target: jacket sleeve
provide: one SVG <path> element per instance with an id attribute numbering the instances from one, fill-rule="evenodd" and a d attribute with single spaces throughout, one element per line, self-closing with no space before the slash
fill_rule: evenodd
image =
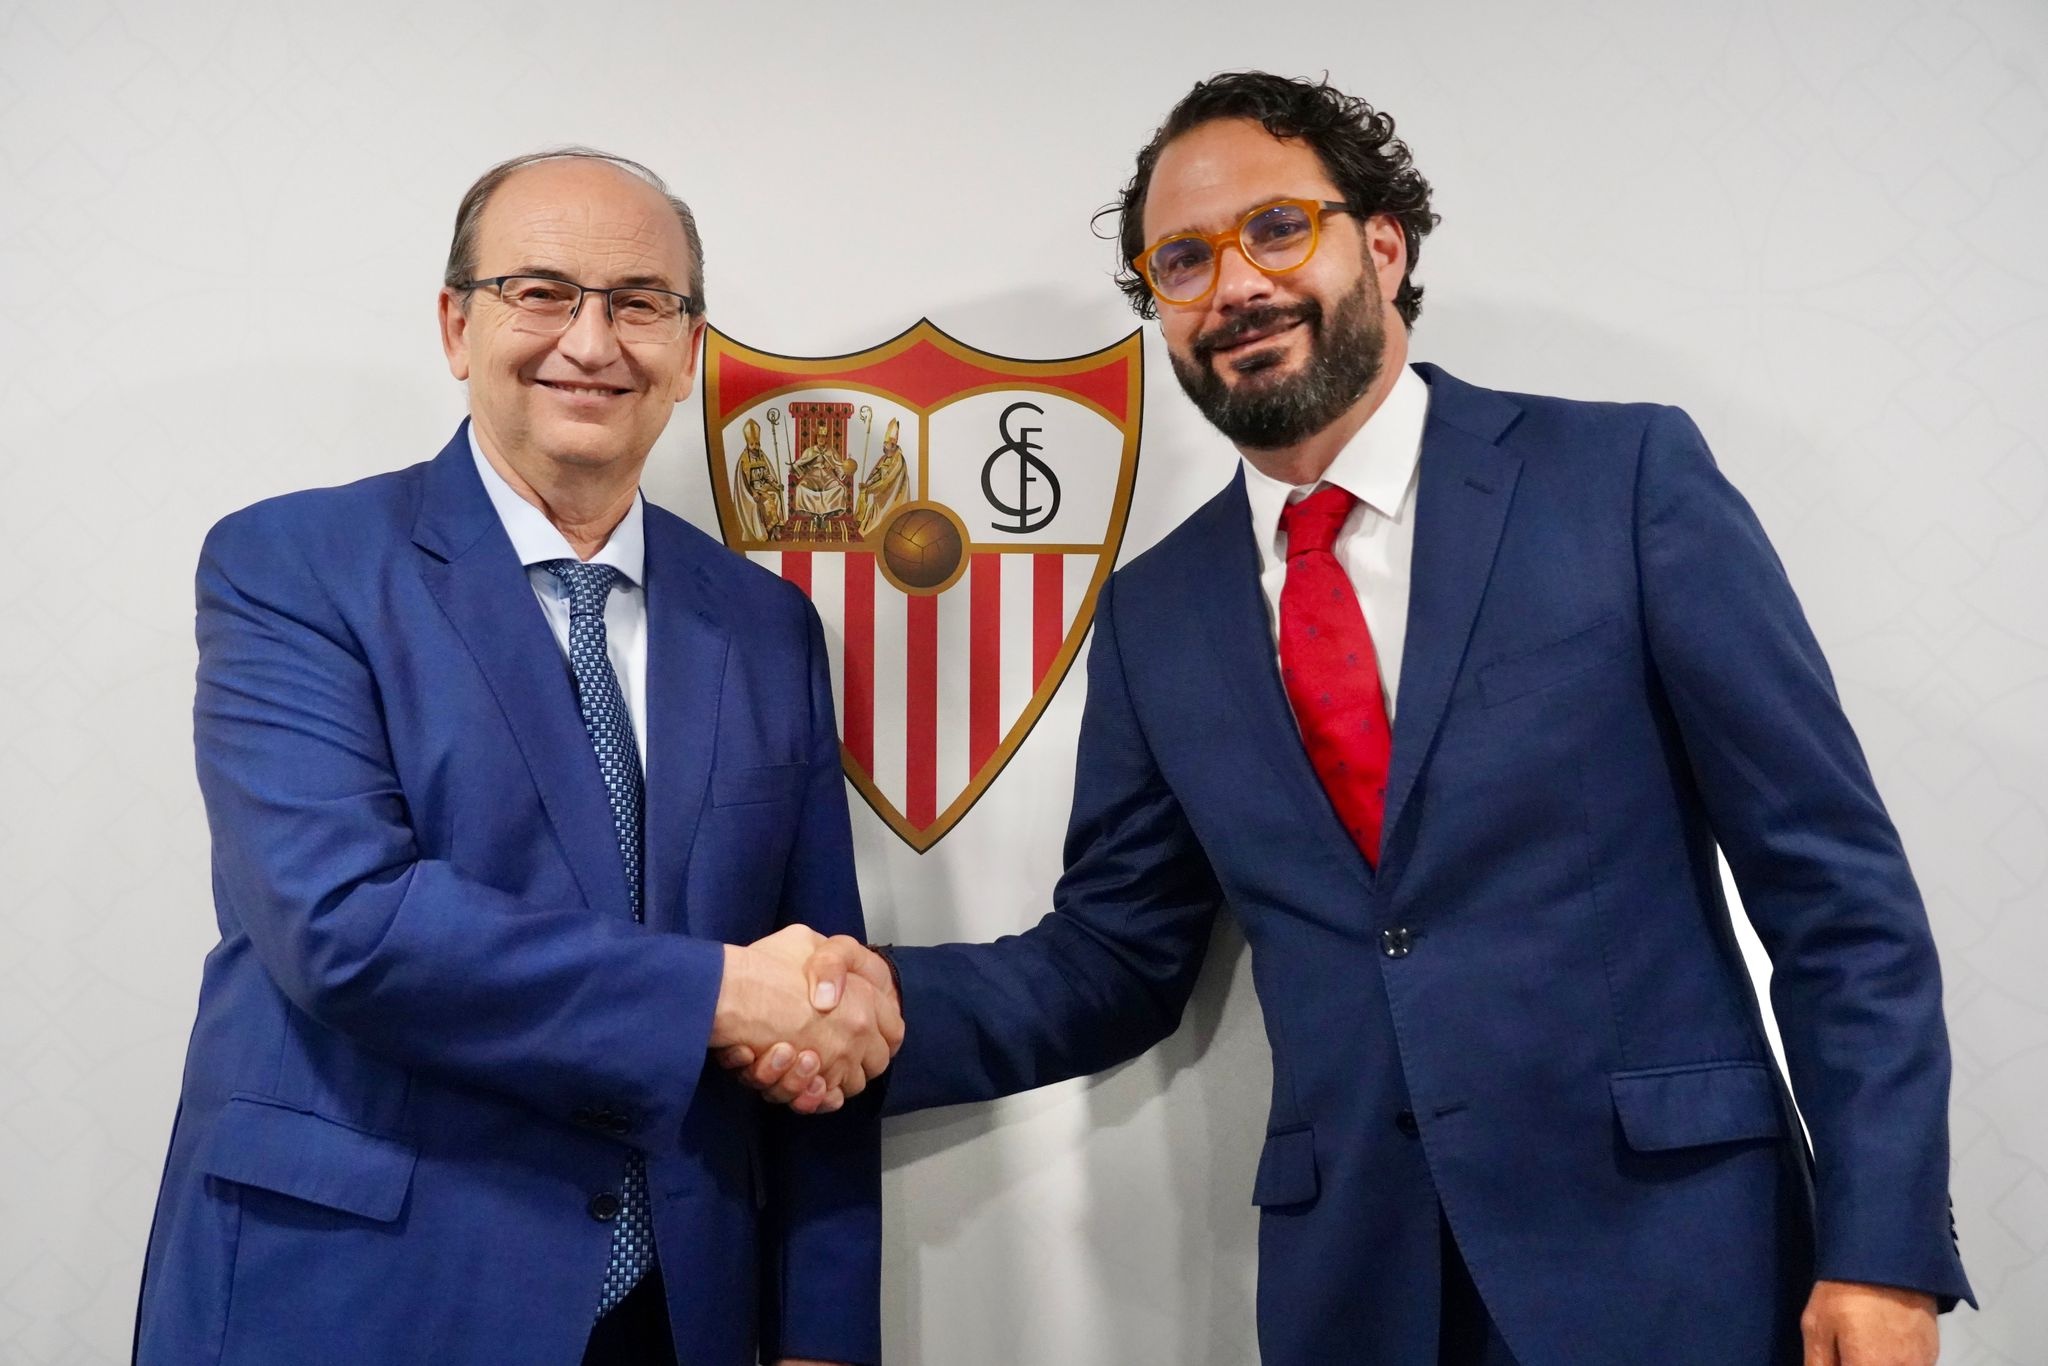
<path id="1" fill-rule="evenodd" d="M 788 1356 L 872 1366 L 880 1360 L 881 1183 L 879 1089 L 873 1086 L 836 1114 L 808 1117 L 793 1115 L 783 1106 L 768 1106 L 764 1120 L 769 1209 L 764 1233 L 763 1360 Z M 825 642 L 815 611 L 807 603 L 812 742 L 808 787 L 778 924 L 803 923 L 824 934 L 865 938 Z"/>
<path id="2" fill-rule="evenodd" d="M 907 1039 L 886 1080 L 886 1105 L 891 1113 L 997 1097 L 1101 1070 L 1144 1052 L 1176 1029 L 1204 959 L 1220 894 L 1213 872 L 1151 752 L 1131 697 L 1118 644 L 1112 579 L 1102 592 L 1095 621 L 1063 875 L 1056 886 L 1053 910 L 1030 930 L 986 944 L 893 949 L 901 980 Z"/>
<path id="3" fill-rule="evenodd" d="M 445 861 L 421 857 L 382 721 L 378 687 L 361 646 L 310 566 L 287 519 L 260 507 L 225 520 L 207 538 L 197 574 L 198 665 L 194 723 L 197 769 L 213 840 L 216 889 L 223 918 L 242 930 L 271 979 L 307 1016 L 406 1067 L 516 1099 L 555 1119 L 579 1123 L 595 1110 L 624 1120 L 622 1139 L 652 1148 L 674 1138 L 700 1077 L 723 969 L 723 946 L 591 916 L 582 905 L 542 904 L 508 895 Z"/>
<path id="4" fill-rule="evenodd" d="M 1676 721 L 1712 826 L 1773 968 L 1771 993 L 1796 1097 L 1812 1135 L 1816 1169 L 1818 1278 L 1876 1283 L 1926 1291 L 1948 1303 L 1971 1296 L 1952 1238 L 1947 1198 L 1949 1159 L 1946 1110 L 1950 1067 L 1937 960 L 1926 914 L 1898 837 L 1837 697 L 1833 680 L 1786 576 L 1751 509 L 1717 469 L 1699 431 L 1683 413 L 1667 408 L 1654 413 L 1645 432 L 1637 477 L 1637 547 L 1644 618 L 1652 661 Z"/>

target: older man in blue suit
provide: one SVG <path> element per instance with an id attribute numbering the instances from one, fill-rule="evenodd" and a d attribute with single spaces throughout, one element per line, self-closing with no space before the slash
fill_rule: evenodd
<path id="1" fill-rule="evenodd" d="M 1936 1306 L 1968 1295 L 1946 1205 L 1948 1060 L 1934 950 L 1913 879 L 1798 603 L 1758 524 L 1682 412 L 1489 392 L 1407 359 L 1417 248 L 1434 223 L 1428 189 L 1384 115 L 1327 87 L 1245 72 L 1197 85 L 1142 153 L 1121 205 L 1127 291 L 1160 325 L 1182 386 L 1244 457 L 1230 487 L 1110 580 L 1097 612 L 1065 875 L 1041 924 L 998 944 L 894 950 L 909 1033 L 887 1099 L 898 1110 L 990 1097 L 1100 1069 L 1141 1051 L 1176 1027 L 1219 904 L 1231 905 L 1248 938 L 1275 1065 L 1268 1133 L 1251 1196 L 1261 1208 L 1259 1333 L 1269 1364 L 1556 1366 L 1925 1366 L 1936 1356 Z M 1774 966 L 1773 997 L 1811 1153 L 1773 1059 L 1719 885 L 1717 842 Z M 888 976 L 854 944 L 841 940 L 813 970 Z M 752 1080 L 802 1096 L 759 1063 Z"/>
<path id="2" fill-rule="evenodd" d="M 812 1129 L 766 1107 L 707 1061 L 711 1047 L 800 1036 L 833 1106 L 886 1066 L 901 1018 L 863 982 L 840 1005 L 844 1027 L 808 1007 L 797 916 L 857 936 L 861 926 L 825 649 L 806 598 L 640 497 L 640 473 L 655 439 L 692 385 L 703 316 L 702 249 L 689 209 L 637 163 L 572 148 L 494 167 L 463 200 L 440 304 L 443 344 L 472 414 L 435 460 L 351 485 L 276 498 L 226 518 L 207 538 L 198 575 L 197 763 L 212 833 L 219 944 L 209 956 L 141 1293 L 136 1353 L 141 1363 L 291 1366 L 858 1362 L 878 1360 L 879 1168 L 874 1106 L 857 1103 Z"/>

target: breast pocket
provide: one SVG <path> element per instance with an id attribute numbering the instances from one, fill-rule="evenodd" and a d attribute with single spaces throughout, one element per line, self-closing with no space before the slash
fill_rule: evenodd
<path id="1" fill-rule="evenodd" d="M 726 807 L 779 802 L 793 802 L 801 798 L 811 768 L 807 763 L 795 763 L 719 769 L 713 772 L 711 784 L 711 804 L 718 807 Z"/>
<path id="2" fill-rule="evenodd" d="M 1479 690 L 1486 706 L 1490 708 L 1562 682 L 1587 671 L 1621 654 L 1625 642 L 1621 621 L 1616 617 L 1610 616 L 1553 641 L 1485 664 L 1478 671 Z"/>

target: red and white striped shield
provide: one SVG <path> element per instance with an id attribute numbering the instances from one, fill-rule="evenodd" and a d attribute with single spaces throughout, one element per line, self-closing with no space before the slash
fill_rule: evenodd
<path id="1" fill-rule="evenodd" d="M 863 353 L 812 360 L 758 351 L 708 328 L 704 362 L 704 414 L 713 488 L 724 541 L 807 592 L 825 624 L 842 729 L 844 770 L 878 816 L 919 852 L 928 850 L 963 817 L 1028 735 L 1077 655 L 1124 533 L 1138 457 L 1143 371 L 1140 332 L 1090 355 L 1039 362 L 976 351 L 922 320 L 899 336 Z"/>

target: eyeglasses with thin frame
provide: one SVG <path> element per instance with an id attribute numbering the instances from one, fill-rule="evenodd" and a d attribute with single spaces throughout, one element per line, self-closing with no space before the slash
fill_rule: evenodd
<path id="1" fill-rule="evenodd" d="M 518 331 L 551 336 L 565 332 L 574 323 L 587 296 L 603 296 L 607 317 L 622 342 L 667 343 L 681 338 L 695 309 L 689 295 L 646 286 L 589 287 L 558 278 L 532 275 L 510 275 L 472 280 L 462 287 L 466 291 L 490 289 L 515 313 L 513 325 Z"/>
<path id="2" fill-rule="evenodd" d="M 1131 261 L 1161 302 L 1187 306 L 1206 300 L 1218 283 L 1222 250 L 1234 245 L 1251 265 L 1272 277 L 1301 268 L 1313 255 L 1319 242 L 1321 217 L 1329 213 L 1359 213 L 1344 202 L 1286 198 L 1253 208 L 1231 229 L 1211 234 L 1191 232 L 1170 235 L 1148 247 Z"/>

